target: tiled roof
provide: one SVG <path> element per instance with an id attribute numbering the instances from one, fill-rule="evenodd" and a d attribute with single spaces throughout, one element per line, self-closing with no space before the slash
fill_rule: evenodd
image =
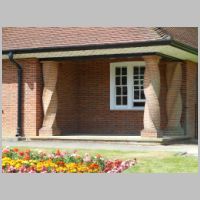
<path id="1" fill-rule="evenodd" d="M 164 33 L 169 35 L 175 40 L 192 47 L 194 48 L 198 48 L 198 28 L 196 27 L 162 27 L 161 29 Z"/>
<path id="2" fill-rule="evenodd" d="M 68 27 L 64 28 L 58 27 L 45 27 L 41 28 L 37 27 L 8 27 L 2 29 L 3 41 L 3 50 L 37 49 L 38 48 L 61 47 L 81 46 L 90 45 L 118 44 L 140 42 L 153 41 L 160 40 L 164 40 L 167 35 L 171 35 L 175 39 L 179 41 L 192 47 L 197 48 L 197 29 L 193 28 L 162 28 L 140 27 L 75 27 Z"/>

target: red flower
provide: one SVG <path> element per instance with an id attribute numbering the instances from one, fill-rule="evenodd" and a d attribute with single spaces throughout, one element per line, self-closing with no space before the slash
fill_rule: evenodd
<path id="1" fill-rule="evenodd" d="M 56 155 L 59 156 L 61 155 L 61 153 L 59 149 L 56 150 Z"/>
<path id="2" fill-rule="evenodd" d="M 99 168 L 99 165 L 95 163 L 92 163 L 90 166 L 91 169 Z"/>
<path id="3" fill-rule="evenodd" d="M 63 166 L 61 167 L 65 166 L 65 162 L 61 161 L 58 161 L 57 164 L 59 166 Z"/>
<path id="4" fill-rule="evenodd" d="M 24 156 L 24 152 L 19 152 L 20 157 L 21 156 Z"/>
<path id="5" fill-rule="evenodd" d="M 8 153 L 9 151 L 9 149 L 5 148 L 5 150 L 4 148 L 2 152 L 4 153 Z"/>

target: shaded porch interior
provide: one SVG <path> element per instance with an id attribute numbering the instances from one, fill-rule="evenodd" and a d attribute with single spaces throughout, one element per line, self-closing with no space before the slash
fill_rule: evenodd
<path id="1" fill-rule="evenodd" d="M 143 61 L 143 58 L 97 58 L 99 59 L 67 60 L 63 60 L 59 61 L 58 70 L 58 77 L 56 86 L 57 96 L 57 104 L 56 123 L 61 136 L 74 135 L 121 136 L 140 136 L 140 131 L 144 128 L 143 121 L 144 110 L 110 110 L 110 63 L 114 62 L 131 61 Z M 166 70 L 168 59 L 162 58 L 159 63 L 160 79 L 160 94 L 159 98 L 161 119 L 160 124 L 161 130 L 165 130 L 167 125 L 166 102 L 167 89 Z M 185 130 L 185 112 L 186 104 L 185 106 L 186 98 L 186 81 L 182 81 L 181 89 L 182 103 L 183 101 L 182 108 L 181 125 Z M 182 67 L 182 80 L 186 80 L 186 69 L 184 65 Z"/>

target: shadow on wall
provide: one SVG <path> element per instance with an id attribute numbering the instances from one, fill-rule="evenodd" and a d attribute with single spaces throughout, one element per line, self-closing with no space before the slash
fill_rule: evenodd
<path id="1" fill-rule="evenodd" d="M 3 131 L 5 134 L 14 135 L 16 134 L 17 120 L 17 113 L 18 83 L 17 70 L 16 66 L 12 64 L 7 60 L 3 60 L 2 77 L 2 82 L 3 86 L 2 89 L 2 98 L 3 116 L 2 114 L 3 120 Z M 43 77 L 37 77 L 37 73 L 36 64 L 38 64 L 38 60 L 25 60 L 15 60 L 22 65 L 23 70 L 22 75 L 22 134 L 24 134 L 25 129 L 31 124 L 31 120 L 35 120 L 37 119 L 32 119 L 30 113 L 36 113 L 38 108 L 36 107 L 41 103 L 41 99 L 36 98 L 36 101 L 40 102 L 34 102 L 32 97 L 37 95 L 37 92 L 43 92 L 41 91 L 37 91 L 36 84 L 39 81 L 36 79 Z M 42 85 L 42 80 L 40 80 L 40 81 Z"/>

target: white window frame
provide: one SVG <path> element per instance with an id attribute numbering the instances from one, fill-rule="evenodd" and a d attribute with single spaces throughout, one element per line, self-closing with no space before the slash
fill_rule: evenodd
<path id="1" fill-rule="evenodd" d="M 134 66 L 144 66 L 145 68 L 145 62 L 141 61 L 131 61 L 127 62 L 118 62 L 110 63 L 110 110 L 139 110 L 143 111 L 144 110 L 144 106 L 139 107 L 133 106 L 133 101 L 136 102 L 145 102 L 145 100 L 134 100 L 133 83 L 133 70 Z M 117 67 L 121 67 L 123 66 L 127 67 L 127 84 L 128 94 L 127 105 L 116 105 L 115 86 L 115 68 Z"/>

